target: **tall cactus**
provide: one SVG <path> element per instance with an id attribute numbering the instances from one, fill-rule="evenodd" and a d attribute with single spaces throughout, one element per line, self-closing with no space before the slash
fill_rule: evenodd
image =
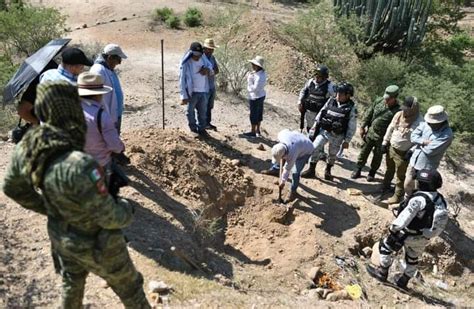
<path id="1" fill-rule="evenodd" d="M 399 50 L 409 48 L 420 44 L 425 34 L 426 24 L 432 4 L 432 0 L 334 0 L 333 3 L 337 17 L 349 17 L 352 13 L 359 17 L 361 21 L 365 22 L 365 44 L 372 46 L 377 50 Z"/>

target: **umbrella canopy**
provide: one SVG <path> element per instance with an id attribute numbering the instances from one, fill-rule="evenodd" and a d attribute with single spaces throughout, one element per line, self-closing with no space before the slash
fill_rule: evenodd
<path id="1" fill-rule="evenodd" d="M 57 39 L 51 41 L 25 60 L 12 78 L 5 87 L 3 95 L 3 103 L 5 104 L 13 102 L 15 98 L 27 88 L 31 82 L 35 80 L 45 69 L 49 69 L 54 63 L 53 59 L 72 39 Z"/>

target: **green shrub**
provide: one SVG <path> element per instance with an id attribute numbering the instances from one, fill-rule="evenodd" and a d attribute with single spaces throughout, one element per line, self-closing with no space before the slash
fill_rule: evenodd
<path id="1" fill-rule="evenodd" d="M 168 17 L 165 22 L 167 26 L 168 27 L 174 29 L 178 29 L 180 25 L 180 20 L 178 16 L 173 16 L 175 15 Z"/>
<path id="2" fill-rule="evenodd" d="M 216 80 L 217 86 L 224 91 L 229 91 L 238 96 L 242 95 L 242 93 L 246 86 L 246 78 L 249 68 L 247 59 L 249 59 L 246 53 L 240 50 L 230 47 L 226 44 L 215 50 L 215 56 L 219 61 L 219 74 Z"/>
<path id="3" fill-rule="evenodd" d="M 175 15 L 173 9 L 172 9 L 168 7 L 162 7 L 164 8 L 159 8 L 155 9 L 153 16 L 153 18 L 155 21 L 166 22 L 166 21 L 170 16 L 174 16 Z"/>
<path id="4" fill-rule="evenodd" d="M 203 22 L 203 18 L 202 13 L 199 9 L 195 8 L 188 8 L 185 13 L 183 20 L 185 24 L 189 27 L 196 27 L 200 26 Z"/>

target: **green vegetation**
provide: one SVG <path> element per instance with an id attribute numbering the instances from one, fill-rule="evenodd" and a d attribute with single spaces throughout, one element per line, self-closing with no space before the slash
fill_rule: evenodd
<path id="1" fill-rule="evenodd" d="M 155 9 L 153 16 L 153 18 L 155 21 L 159 21 L 164 22 L 170 17 L 175 15 L 173 9 L 172 9 L 168 7 L 163 7 L 165 8 L 159 8 Z"/>
<path id="2" fill-rule="evenodd" d="M 178 16 L 174 16 L 174 15 L 167 18 L 165 24 L 166 22 L 167 27 L 168 27 L 172 29 L 178 29 L 180 25 L 180 20 Z"/>
<path id="3" fill-rule="evenodd" d="M 199 9 L 191 7 L 187 9 L 183 18 L 184 23 L 189 27 L 196 27 L 200 26 L 203 22 L 203 17 L 202 13 Z"/>

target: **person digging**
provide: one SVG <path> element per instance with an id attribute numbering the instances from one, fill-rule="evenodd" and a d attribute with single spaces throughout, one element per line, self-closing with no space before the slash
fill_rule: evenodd
<path id="1" fill-rule="evenodd" d="M 399 288 L 406 289 L 409 281 L 414 275 L 417 269 L 418 259 L 423 252 L 425 247 L 431 239 L 440 235 L 445 228 L 448 221 L 448 217 L 447 204 L 443 196 L 437 191 L 442 185 L 442 178 L 439 172 L 431 170 L 421 170 L 418 174 L 416 180 L 419 189 L 414 195 L 400 204 L 400 207 L 394 210 L 394 214 L 396 218 L 389 227 L 389 234 L 379 241 L 379 250 L 380 256 L 378 260 L 379 266 L 369 264 L 365 267 L 370 275 L 380 281 L 386 282 L 387 280 L 389 269 L 393 261 L 393 255 L 403 248 L 405 253 L 404 257 L 405 263 L 403 274 L 394 282 Z"/>
<path id="2" fill-rule="evenodd" d="M 272 160 L 273 164 L 283 161 L 281 165 L 282 171 L 279 178 L 279 189 L 282 191 L 292 171 L 292 183 L 290 192 L 288 198 L 285 202 L 289 202 L 294 201 L 297 197 L 297 189 L 299 185 L 300 175 L 306 163 L 309 159 L 314 150 L 313 144 L 304 134 L 284 129 L 278 133 L 278 143 L 272 147 Z"/>

